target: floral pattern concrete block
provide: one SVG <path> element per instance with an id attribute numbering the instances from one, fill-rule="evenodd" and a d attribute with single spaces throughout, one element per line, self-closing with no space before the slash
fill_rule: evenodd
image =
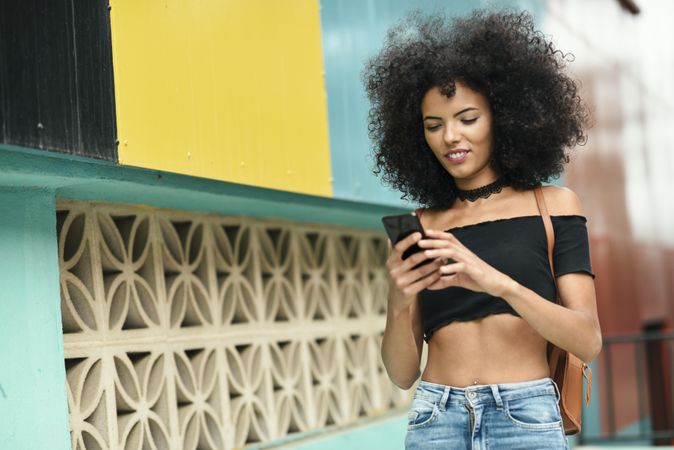
<path id="1" fill-rule="evenodd" d="M 385 374 L 379 353 L 386 303 L 386 241 L 381 232 L 150 209 L 143 207 L 65 201 L 58 203 L 58 224 L 63 324 L 72 445 L 73 450 L 162 449 L 230 449 L 281 438 L 286 435 L 334 425 L 345 426 L 363 417 L 372 417 L 406 405 L 410 395 L 394 387 Z"/>

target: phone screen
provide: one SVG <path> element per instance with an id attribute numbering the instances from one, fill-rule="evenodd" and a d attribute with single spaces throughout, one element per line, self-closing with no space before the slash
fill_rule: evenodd
<path id="1" fill-rule="evenodd" d="M 423 238 L 425 235 L 423 228 L 417 216 L 413 212 L 408 214 L 386 216 L 382 218 L 382 222 L 393 245 L 404 239 L 408 236 L 416 232 L 420 232 Z M 417 252 L 422 251 L 422 249 L 415 243 L 404 252 L 403 251 L 402 259 L 406 259 Z M 427 259 L 415 267 L 431 262 L 431 259 Z"/>

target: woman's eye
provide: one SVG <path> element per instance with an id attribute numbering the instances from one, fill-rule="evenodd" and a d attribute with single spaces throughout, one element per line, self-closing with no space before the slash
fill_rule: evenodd
<path id="1" fill-rule="evenodd" d="M 463 124 L 471 124 L 477 121 L 478 118 L 476 116 L 475 118 L 469 119 L 463 119 L 461 120 Z"/>
<path id="2" fill-rule="evenodd" d="M 438 125 L 433 125 L 431 126 L 427 126 L 426 129 L 428 131 L 435 131 L 437 130 L 442 126 Z"/>

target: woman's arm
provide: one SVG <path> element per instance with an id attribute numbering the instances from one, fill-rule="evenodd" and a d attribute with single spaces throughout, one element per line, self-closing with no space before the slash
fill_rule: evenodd
<path id="1" fill-rule="evenodd" d="M 423 333 L 417 299 L 418 292 L 435 282 L 440 277 L 439 268 L 442 262 L 438 260 L 414 269 L 417 264 L 427 259 L 423 252 L 418 252 L 405 260 L 401 259 L 402 253 L 410 246 L 418 241 L 421 237 L 418 232 L 397 243 L 391 251 L 387 264 L 390 277 L 388 299 L 388 307 L 386 323 L 381 349 L 381 353 L 384 365 L 391 380 L 399 387 L 403 389 L 409 389 L 420 375 L 420 364 Z"/>
<path id="2" fill-rule="evenodd" d="M 511 280 L 506 286 L 501 296 L 540 334 L 546 339 L 559 347 L 572 353 L 587 363 L 595 359 L 602 347 L 602 338 L 596 303 L 596 295 L 593 277 L 585 273 L 570 273 L 557 277 L 557 285 L 563 306 L 550 302 L 541 302 L 541 297 L 529 289 Z M 556 215 L 582 215 L 582 208 L 578 196 L 569 188 L 554 186 L 545 186 L 542 191 Z"/>
<path id="3" fill-rule="evenodd" d="M 543 337 L 557 346 L 568 351 L 587 363 L 591 362 L 600 352 L 602 345 L 601 331 L 597 313 L 595 292 L 593 279 L 590 275 L 582 273 L 571 273 L 558 277 L 557 282 L 563 306 L 549 301 L 545 301 L 541 296 L 511 279 L 499 296 L 505 300 Z"/>
<path id="4" fill-rule="evenodd" d="M 397 311 L 391 307 L 390 300 L 387 315 L 386 325 L 382 342 L 381 353 L 384 365 L 391 380 L 399 387 L 406 390 L 410 388 L 420 375 L 420 365 L 423 342 L 423 332 L 416 296 L 408 308 Z"/>

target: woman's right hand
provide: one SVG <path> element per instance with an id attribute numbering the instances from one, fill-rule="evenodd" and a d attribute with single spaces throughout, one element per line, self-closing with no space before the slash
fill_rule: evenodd
<path id="1" fill-rule="evenodd" d="M 422 238 L 421 234 L 417 232 L 400 241 L 393 248 L 389 239 L 388 242 L 390 253 L 386 263 L 389 275 L 389 293 L 388 297 L 389 307 L 395 314 L 407 309 L 414 300 L 419 292 L 439 279 L 441 275 L 439 268 L 444 264 L 440 258 L 427 264 L 416 266 L 429 258 L 425 254 L 424 250 L 415 253 L 406 259 L 402 259 L 403 253 Z"/>

